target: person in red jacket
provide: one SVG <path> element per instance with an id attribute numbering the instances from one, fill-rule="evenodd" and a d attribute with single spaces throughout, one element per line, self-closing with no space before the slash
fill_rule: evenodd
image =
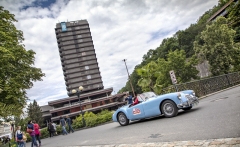
<path id="1" fill-rule="evenodd" d="M 135 93 L 135 95 L 133 105 L 137 105 L 139 102 L 137 95 L 137 93 Z"/>
<path id="2" fill-rule="evenodd" d="M 41 146 L 41 142 L 40 137 L 41 133 L 40 132 L 40 127 L 38 123 L 37 124 L 35 120 L 33 121 L 34 125 L 34 128 L 36 140 L 37 141 L 39 142 L 39 146 Z"/>

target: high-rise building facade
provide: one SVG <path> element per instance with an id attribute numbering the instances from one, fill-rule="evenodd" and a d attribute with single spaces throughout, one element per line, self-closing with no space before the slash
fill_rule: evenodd
<path id="1" fill-rule="evenodd" d="M 80 85 L 84 87 L 83 93 L 94 91 L 100 89 L 104 89 L 103 84 L 99 69 L 93 42 L 90 30 L 89 23 L 85 20 L 80 20 L 76 21 L 66 22 L 57 23 L 55 30 L 61 61 L 64 76 L 67 90 L 70 97 L 71 95 L 70 91 L 73 89 L 77 89 Z"/>

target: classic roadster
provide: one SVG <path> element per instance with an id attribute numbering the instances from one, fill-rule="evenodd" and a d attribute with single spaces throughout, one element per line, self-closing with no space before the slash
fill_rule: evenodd
<path id="1" fill-rule="evenodd" d="M 163 115 L 166 117 L 173 117 L 177 115 L 179 109 L 188 110 L 189 110 L 195 105 L 200 102 L 197 100 L 199 99 L 195 96 L 195 92 L 192 90 L 187 90 L 179 92 L 178 92 L 161 95 L 157 95 L 153 92 L 147 92 L 137 95 L 139 103 L 135 105 L 130 104 L 128 105 L 123 106 L 115 111 L 111 119 L 115 122 L 119 122 L 120 126 L 125 126 L 129 124 L 129 120 L 133 121 L 134 120 L 138 120 L 156 116 L 164 114 Z"/>

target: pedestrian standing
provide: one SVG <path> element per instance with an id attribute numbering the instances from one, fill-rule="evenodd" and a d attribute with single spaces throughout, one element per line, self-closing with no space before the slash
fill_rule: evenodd
<path id="1" fill-rule="evenodd" d="M 41 133 L 40 132 L 40 125 L 39 127 L 38 122 L 37 124 L 35 120 L 32 122 L 34 123 L 34 127 L 36 139 L 39 143 L 39 146 L 41 146 L 41 142 L 40 137 Z"/>
<path id="2" fill-rule="evenodd" d="M 15 134 L 15 137 L 17 138 L 15 138 L 18 145 L 18 147 L 23 147 L 24 146 L 23 137 L 23 132 L 21 130 L 21 126 L 19 126 L 18 125 L 17 130 Z"/>
<path id="3" fill-rule="evenodd" d="M 62 127 L 62 131 L 63 135 L 67 134 L 66 135 L 68 134 L 65 127 L 66 125 L 65 119 L 61 116 L 60 119 L 60 124 Z"/>
<path id="4" fill-rule="evenodd" d="M 52 121 L 53 128 L 54 126 L 54 131 L 53 135 L 57 135 L 57 127 L 55 123 L 53 122 Z"/>
<path id="5" fill-rule="evenodd" d="M 67 117 L 66 121 L 68 125 L 69 129 L 69 134 L 72 130 L 72 134 L 74 131 L 71 125 L 72 125 L 72 120 L 71 119 L 67 114 L 66 119 Z"/>
<path id="6" fill-rule="evenodd" d="M 33 125 L 32 120 L 31 120 L 29 121 L 28 122 L 27 127 L 27 131 L 31 137 L 32 141 L 31 147 L 33 147 L 33 145 L 37 146 L 38 147 L 38 146 L 35 135 L 34 123 Z"/>
<path id="7" fill-rule="evenodd" d="M 50 138 L 53 137 L 54 129 L 54 128 L 51 122 L 49 122 L 48 127 L 49 134 Z"/>

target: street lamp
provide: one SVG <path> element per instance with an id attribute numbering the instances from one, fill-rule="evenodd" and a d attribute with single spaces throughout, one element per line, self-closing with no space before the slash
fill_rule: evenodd
<path id="1" fill-rule="evenodd" d="M 125 62 L 125 64 L 128 75 L 130 82 L 130 83 L 134 97 L 135 97 L 135 94 L 133 86 L 131 80 L 128 70 L 127 65 L 126 64 L 126 59 L 122 60 Z"/>
<path id="2" fill-rule="evenodd" d="M 82 110 L 80 98 L 80 93 L 82 92 L 83 88 L 81 85 L 78 90 L 73 89 L 72 92 L 74 95 L 76 93 L 78 97 L 79 101 L 80 109 L 82 117 L 82 121 L 84 128 L 86 125 L 84 117 Z"/>

